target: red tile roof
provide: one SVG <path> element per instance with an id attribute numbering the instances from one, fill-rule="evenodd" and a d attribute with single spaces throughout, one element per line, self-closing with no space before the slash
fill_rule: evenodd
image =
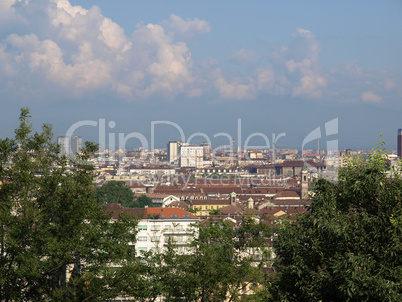
<path id="1" fill-rule="evenodd" d="M 286 197 L 287 198 L 289 197 L 296 198 L 296 199 L 300 197 L 299 194 L 294 191 L 280 191 L 282 192 L 278 192 L 273 198 L 275 199 L 276 198 Z"/>
<path id="2" fill-rule="evenodd" d="M 152 215 L 160 215 L 158 216 L 164 215 L 167 217 L 165 218 L 170 218 L 170 215 L 177 215 L 179 219 L 182 218 L 182 215 L 190 215 L 190 218 L 194 219 L 198 219 L 198 217 L 194 215 L 189 212 L 179 208 L 170 208 L 163 207 L 165 208 L 150 207 L 152 208 L 147 208 L 145 209 L 147 216 Z"/>
<path id="3" fill-rule="evenodd" d="M 128 208 L 124 207 L 119 204 L 106 204 L 106 213 L 112 212 L 112 219 L 118 219 L 121 213 L 128 213 L 131 215 L 136 215 L 140 219 L 147 219 L 151 215 L 157 215 L 161 218 L 162 215 L 165 215 L 166 219 L 172 218 L 169 215 L 177 215 L 178 217 L 174 219 L 182 219 L 184 215 L 188 216 L 192 219 L 198 219 L 197 217 L 189 212 L 179 208 L 152 208 L 154 207 L 146 208 Z M 188 219 L 188 217 L 184 218 Z"/>

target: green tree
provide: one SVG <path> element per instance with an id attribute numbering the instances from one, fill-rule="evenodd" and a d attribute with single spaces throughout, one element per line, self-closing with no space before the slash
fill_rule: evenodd
<path id="1" fill-rule="evenodd" d="M 346 168 L 340 170 L 337 183 L 332 183 L 324 179 L 319 179 L 315 184 L 312 204 L 307 215 L 300 216 L 295 223 L 289 223 L 280 230 L 274 245 L 277 258 L 275 265 L 277 272 L 269 289 L 276 301 L 402 301 L 402 181 L 399 175 L 402 170 L 394 169 L 390 178 L 388 174 L 383 150 L 379 149 L 367 159 L 352 158 Z"/>
<path id="2" fill-rule="evenodd" d="M 98 203 L 107 203 L 109 204 L 116 203 L 120 204 L 125 207 L 134 208 L 139 208 L 152 207 L 153 205 L 152 199 L 143 194 L 137 198 L 126 183 L 122 181 L 109 181 L 96 190 L 96 192 Z"/>
<path id="3" fill-rule="evenodd" d="M 96 191 L 97 199 L 99 203 L 110 203 L 108 204 L 116 203 L 120 204 L 125 207 L 138 207 L 136 201 L 134 194 L 126 183 L 122 181 L 116 181 L 112 180 L 107 182 L 100 187 Z"/>
<path id="4" fill-rule="evenodd" d="M 222 215 L 222 214 L 220 210 L 221 209 L 211 209 L 209 212 L 210 215 Z"/>
<path id="5" fill-rule="evenodd" d="M 120 282 L 126 278 L 123 269 L 113 268 L 112 264 L 124 268 L 125 264 L 135 262 L 135 254 L 130 246 L 135 240 L 136 234 L 132 230 L 136 228 L 137 221 L 134 217 L 124 216 L 114 223 L 110 223 L 111 215 L 106 214 L 104 204 L 98 204 L 92 186 L 94 178 L 93 167 L 87 160 L 92 152 L 96 150 L 96 145 L 87 143 L 82 153 L 71 161 L 66 157 L 57 157 L 59 147 L 52 142 L 52 134 L 50 125 L 43 125 L 41 133 L 32 133 L 32 128 L 28 121 L 29 117 L 29 109 L 22 108 L 20 118 L 20 126 L 15 132 L 15 139 L 0 139 L 0 301 L 96 301 L 110 299 L 121 293 Z"/>
<path id="6" fill-rule="evenodd" d="M 149 207 L 153 207 L 153 203 L 152 199 L 148 197 L 144 194 L 142 194 L 138 197 L 137 204 L 138 206 L 136 207 L 142 208 Z"/>
<path id="7" fill-rule="evenodd" d="M 193 214 L 196 214 L 200 209 L 201 211 L 201 207 L 197 208 L 197 207 L 192 208 L 190 207 L 186 210 L 189 212 Z"/>

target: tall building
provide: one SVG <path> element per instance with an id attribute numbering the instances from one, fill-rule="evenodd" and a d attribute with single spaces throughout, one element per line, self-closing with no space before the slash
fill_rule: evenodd
<path id="1" fill-rule="evenodd" d="M 72 155 L 81 151 L 82 147 L 82 137 L 72 135 L 74 136 L 58 136 L 57 138 L 57 142 L 59 146 L 60 144 L 60 155 Z"/>
<path id="2" fill-rule="evenodd" d="M 60 151 L 59 155 L 65 155 L 69 154 L 70 145 L 69 141 L 69 137 L 65 136 L 58 136 L 57 139 L 57 143 L 60 147 Z"/>
<path id="3" fill-rule="evenodd" d="M 180 149 L 180 167 L 190 167 L 201 168 L 203 165 L 203 147 L 197 146 L 181 146 Z"/>
<path id="4" fill-rule="evenodd" d="M 179 150 L 181 143 L 180 141 L 170 141 L 167 145 L 167 159 L 170 164 L 174 165 L 178 163 L 179 151 Z"/>
<path id="5" fill-rule="evenodd" d="M 397 147 L 398 157 L 401 158 L 402 156 L 402 129 L 398 129 L 397 143 Z"/>
<path id="6" fill-rule="evenodd" d="M 71 155 L 76 153 L 80 153 L 82 149 L 82 137 L 78 136 L 71 136 L 70 141 L 70 153 Z"/>

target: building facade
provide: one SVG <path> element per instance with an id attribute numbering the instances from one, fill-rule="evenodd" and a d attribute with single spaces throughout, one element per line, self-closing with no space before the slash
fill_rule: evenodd
<path id="1" fill-rule="evenodd" d="M 202 168 L 203 166 L 203 147 L 197 146 L 181 146 L 180 149 L 180 157 L 179 161 L 180 165 L 181 168 L 186 167 Z"/>
<path id="2" fill-rule="evenodd" d="M 152 251 L 159 252 L 165 249 L 166 246 L 169 242 L 175 245 L 177 252 L 185 253 L 191 242 L 198 232 L 194 226 L 195 222 L 199 221 L 199 218 L 184 210 L 177 208 L 147 208 L 145 217 L 139 221 L 136 248 L 137 252 L 143 252 Z"/>
<path id="3" fill-rule="evenodd" d="M 178 165 L 179 159 L 179 153 L 180 147 L 183 143 L 179 141 L 170 141 L 167 145 L 167 159 L 169 164 L 174 165 Z"/>

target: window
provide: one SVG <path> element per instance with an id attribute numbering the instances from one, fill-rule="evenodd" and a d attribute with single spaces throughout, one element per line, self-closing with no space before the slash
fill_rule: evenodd
<path id="1" fill-rule="evenodd" d="M 164 219 L 167 217 L 165 215 L 161 215 L 161 218 Z"/>
<path id="2" fill-rule="evenodd" d="M 189 215 L 182 215 L 182 218 L 191 218 L 191 216 Z"/>
<path id="3" fill-rule="evenodd" d="M 138 241 L 147 241 L 148 237 L 147 239 L 147 236 L 139 236 L 138 239 Z"/>
<path id="4" fill-rule="evenodd" d="M 174 238 L 174 242 L 183 242 L 183 237 L 179 236 L 175 237 Z"/>
<path id="5" fill-rule="evenodd" d="M 170 218 L 177 219 L 178 217 L 178 215 L 170 215 Z"/>
<path id="6" fill-rule="evenodd" d="M 170 225 L 166 225 L 162 228 L 166 231 L 170 231 L 171 230 L 171 226 Z"/>
<path id="7" fill-rule="evenodd" d="M 177 225 L 176 228 L 177 231 L 182 231 L 183 230 L 183 226 L 181 225 Z"/>
<path id="8" fill-rule="evenodd" d="M 147 225 L 138 225 L 138 230 L 147 230 Z"/>
<path id="9" fill-rule="evenodd" d="M 151 238 L 151 242 L 159 242 L 160 241 L 160 237 L 158 236 L 152 236 Z"/>
<path id="10" fill-rule="evenodd" d="M 145 247 L 139 247 L 138 250 L 138 252 L 147 252 L 147 248 Z"/>
<path id="11" fill-rule="evenodd" d="M 161 225 L 151 225 L 151 231 L 159 231 L 161 227 L 159 226 Z"/>

